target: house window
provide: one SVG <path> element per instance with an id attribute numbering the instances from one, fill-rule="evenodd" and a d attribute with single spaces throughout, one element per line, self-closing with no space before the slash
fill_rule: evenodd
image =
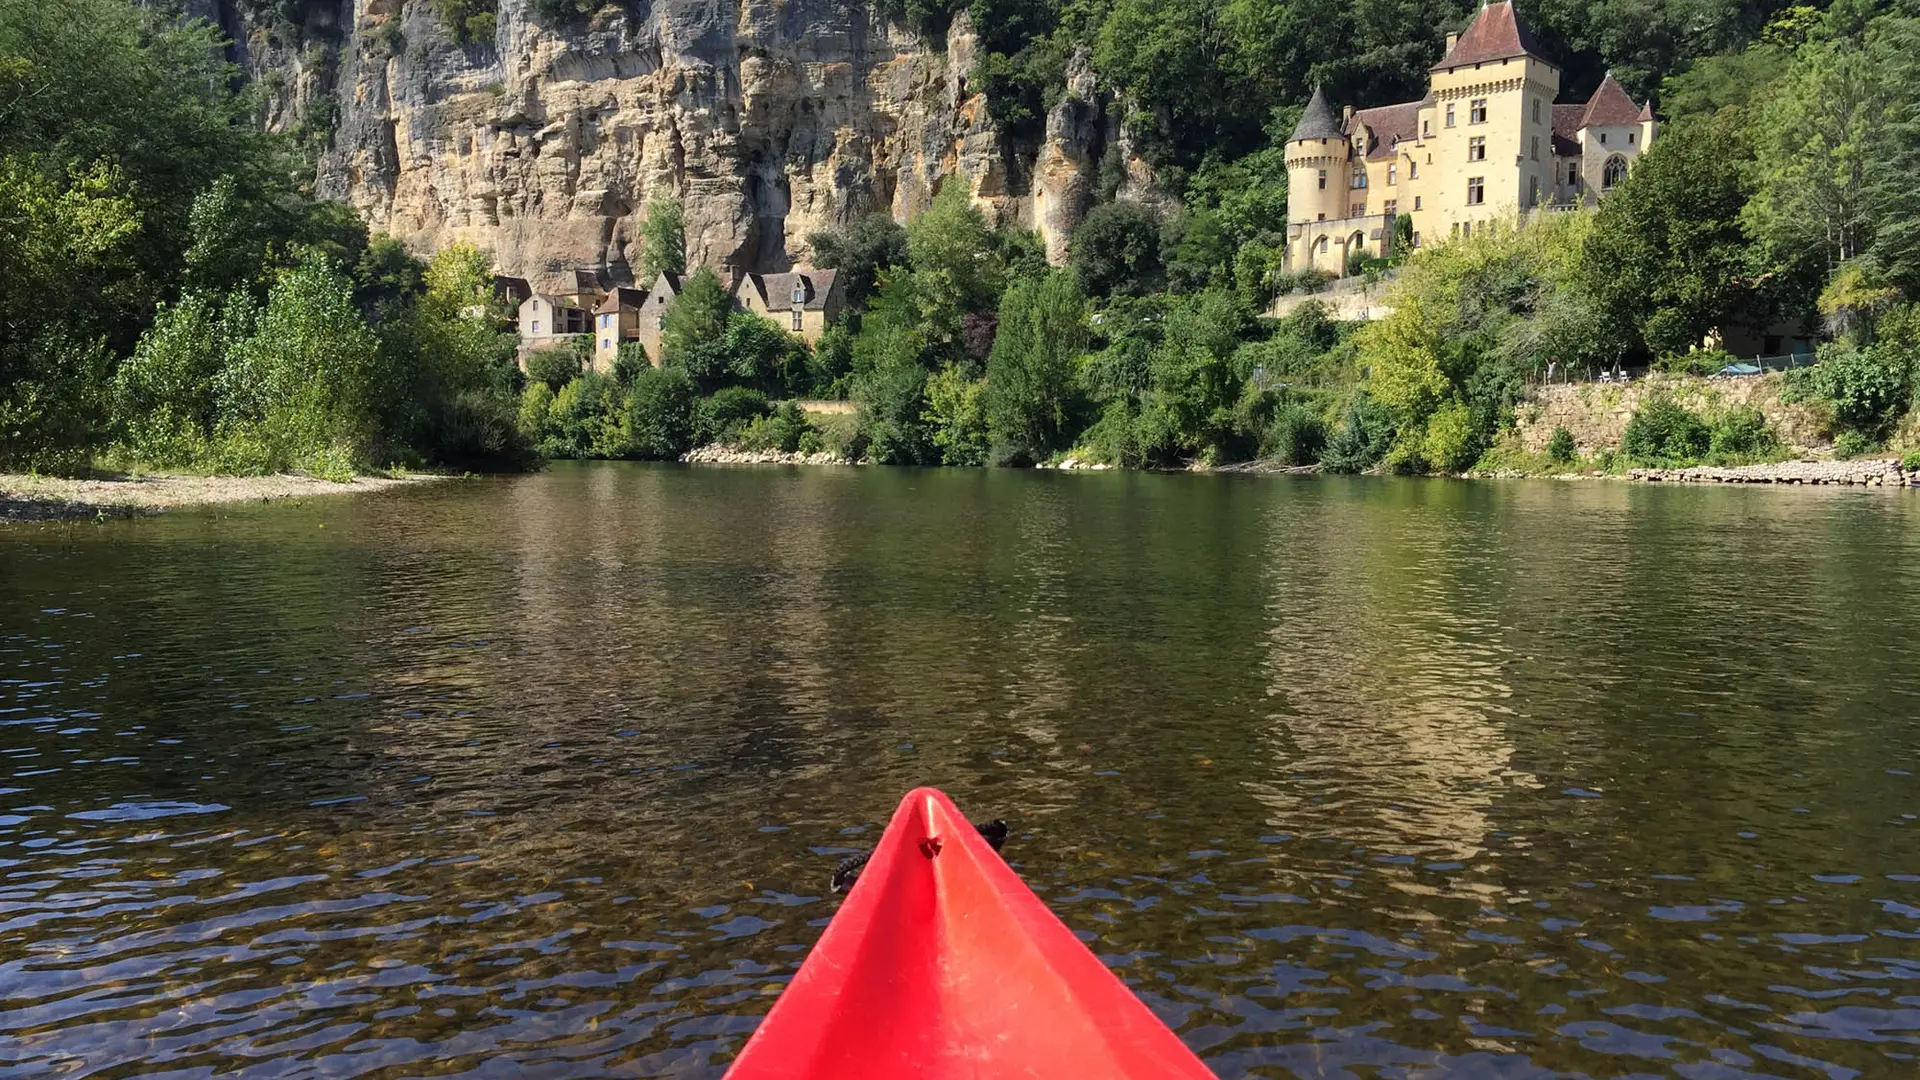
<path id="1" fill-rule="evenodd" d="M 536 312 L 540 311 L 540 302 L 536 299 L 532 301 L 532 310 Z"/>
<path id="2" fill-rule="evenodd" d="M 1455 126 L 1456 121 L 1455 116 L 1455 105 L 1449 102 L 1446 108 L 1445 126 L 1450 128 Z"/>
<path id="3" fill-rule="evenodd" d="M 1623 181 L 1627 174 L 1627 164 L 1624 158 L 1618 155 L 1614 155 L 1608 159 L 1603 172 L 1603 190 L 1609 189 Z"/>
<path id="4" fill-rule="evenodd" d="M 541 322 L 535 319 L 532 323 L 532 332 L 538 334 L 541 329 Z"/>
<path id="5" fill-rule="evenodd" d="M 664 325 L 664 314 L 656 314 L 655 319 L 655 325 L 656 331 L 662 330 Z"/>
<path id="6" fill-rule="evenodd" d="M 1393 216 L 1397 214 L 1397 200 L 1391 199 L 1383 201 L 1383 213 L 1389 216 Z"/>
<path id="7" fill-rule="evenodd" d="M 1532 136 L 1530 140 L 1530 160 L 1539 161 L 1539 136 Z"/>
<path id="8" fill-rule="evenodd" d="M 1487 99 L 1473 99 L 1470 104 L 1469 121 L 1473 124 L 1484 124 L 1487 120 Z"/>
<path id="9" fill-rule="evenodd" d="M 612 349 L 611 340 L 604 337 L 601 341 L 601 347 L 603 351 Z"/>
<path id="10" fill-rule="evenodd" d="M 799 333 L 803 328 L 803 308 L 796 307 L 792 311 L 792 330 Z"/>
<path id="11" fill-rule="evenodd" d="M 1363 189 L 1367 187 L 1367 179 L 1365 166 L 1361 164 L 1355 164 L 1352 168 L 1350 185 L 1352 189 Z"/>
<path id="12" fill-rule="evenodd" d="M 1327 184 L 1327 172 L 1324 168 L 1318 171 L 1318 188 L 1325 191 Z"/>
<path id="13" fill-rule="evenodd" d="M 1468 205 L 1480 205 L 1484 203 L 1485 194 L 1483 177 L 1469 177 L 1467 184 L 1467 194 L 1466 201 Z"/>
<path id="14" fill-rule="evenodd" d="M 1422 138 L 1431 137 L 1431 125 L 1430 120 L 1422 120 Z"/>
<path id="15" fill-rule="evenodd" d="M 1539 205 L 1540 199 L 1540 188 L 1539 179 L 1536 175 L 1529 177 L 1529 186 L 1528 207 L 1535 207 Z"/>
<path id="16" fill-rule="evenodd" d="M 1569 186 L 1577 187 L 1579 183 L 1578 168 L 1577 163 L 1570 163 L 1568 170 L 1568 178 L 1567 182 Z"/>
<path id="17" fill-rule="evenodd" d="M 1390 186 L 1397 184 L 1397 163 L 1389 163 L 1387 171 L 1387 181 Z"/>
<path id="18" fill-rule="evenodd" d="M 1537 97 L 1532 99 L 1531 104 L 1532 121 L 1536 124 L 1540 122 L 1541 116 L 1541 99 Z"/>
<path id="19" fill-rule="evenodd" d="M 1468 161 L 1480 161 L 1485 160 L 1486 154 L 1485 137 L 1471 137 L 1469 141 L 1468 154 Z"/>

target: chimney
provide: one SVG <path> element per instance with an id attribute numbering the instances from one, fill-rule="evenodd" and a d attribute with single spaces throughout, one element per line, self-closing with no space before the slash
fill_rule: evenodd
<path id="1" fill-rule="evenodd" d="M 1456 45 L 1459 37 L 1458 32 L 1451 32 L 1446 35 L 1445 44 L 1445 51 L 1442 56 L 1452 51 Z"/>
<path id="2" fill-rule="evenodd" d="M 1353 105 L 1344 105 L 1342 111 L 1342 120 L 1343 128 L 1350 126 L 1354 111 Z"/>

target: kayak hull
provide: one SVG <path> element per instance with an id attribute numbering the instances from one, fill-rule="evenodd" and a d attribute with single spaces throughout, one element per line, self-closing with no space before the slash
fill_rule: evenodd
<path id="1" fill-rule="evenodd" d="M 895 813 L 864 872 L 806 960 L 728 1072 L 728 1080 L 905 1078 L 998 1080 L 1029 1077 L 1206 1078 L 1213 1076 L 1171 1031 L 1027 888 L 943 793 L 926 787 L 909 793 Z"/>

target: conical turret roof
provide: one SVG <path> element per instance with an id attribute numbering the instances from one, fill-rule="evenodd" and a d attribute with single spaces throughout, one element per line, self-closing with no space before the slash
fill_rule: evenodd
<path id="1" fill-rule="evenodd" d="M 1510 0 L 1502 0 L 1485 5 L 1443 58 L 1429 70 L 1437 71 L 1474 64 L 1526 56 L 1547 59 Z"/>
<path id="2" fill-rule="evenodd" d="M 1344 134 L 1325 98 L 1323 87 L 1317 85 L 1288 141 L 1295 142 L 1306 140 L 1335 139 L 1344 139 Z"/>

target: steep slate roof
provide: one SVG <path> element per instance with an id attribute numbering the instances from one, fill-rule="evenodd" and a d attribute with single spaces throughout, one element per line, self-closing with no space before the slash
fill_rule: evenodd
<path id="1" fill-rule="evenodd" d="M 1580 127 L 1605 126 L 1635 126 L 1641 121 L 1641 108 L 1635 104 L 1609 72 L 1587 103 L 1581 118 Z"/>
<path id="2" fill-rule="evenodd" d="M 833 291 L 837 280 L 837 269 L 816 269 L 780 273 L 764 274 L 748 273 L 742 283 L 754 291 L 764 306 L 771 310 L 785 311 L 791 309 L 793 288 L 797 282 L 803 287 L 805 299 L 802 304 L 805 310 L 822 311 Z"/>
<path id="3" fill-rule="evenodd" d="M 609 292 L 607 296 L 594 310 L 594 314 L 616 314 L 622 310 L 640 307 L 646 298 L 646 292 L 635 288 L 623 287 L 616 287 Z"/>
<path id="4" fill-rule="evenodd" d="M 664 282 L 667 295 L 678 296 L 682 290 L 682 275 L 663 270 L 649 291 L 656 289 Z"/>
<path id="5" fill-rule="evenodd" d="M 1578 136 L 1586 106 L 1578 103 L 1565 104 L 1553 104 L 1552 109 L 1552 153 L 1557 156 L 1579 156 L 1581 152 Z"/>
<path id="6" fill-rule="evenodd" d="M 1366 158 L 1372 161 L 1393 159 L 1395 139 L 1411 141 L 1417 134 L 1418 116 L 1422 100 L 1355 111 L 1352 120 L 1354 124 L 1363 124 L 1371 136 L 1371 143 L 1366 149 Z"/>
<path id="7" fill-rule="evenodd" d="M 1511 0 L 1486 4 L 1443 58 L 1429 69 L 1436 71 L 1469 65 L 1525 56 L 1547 59 L 1527 27 L 1514 8 Z"/>
<path id="8" fill-rule="evenodd" d="M 1293 142 L 1305 140 L 1334 139 L 1345 139 L 1341 126 L 1328 105 L 1322 87 L 1317 85 L 1288 141 Z"/>

